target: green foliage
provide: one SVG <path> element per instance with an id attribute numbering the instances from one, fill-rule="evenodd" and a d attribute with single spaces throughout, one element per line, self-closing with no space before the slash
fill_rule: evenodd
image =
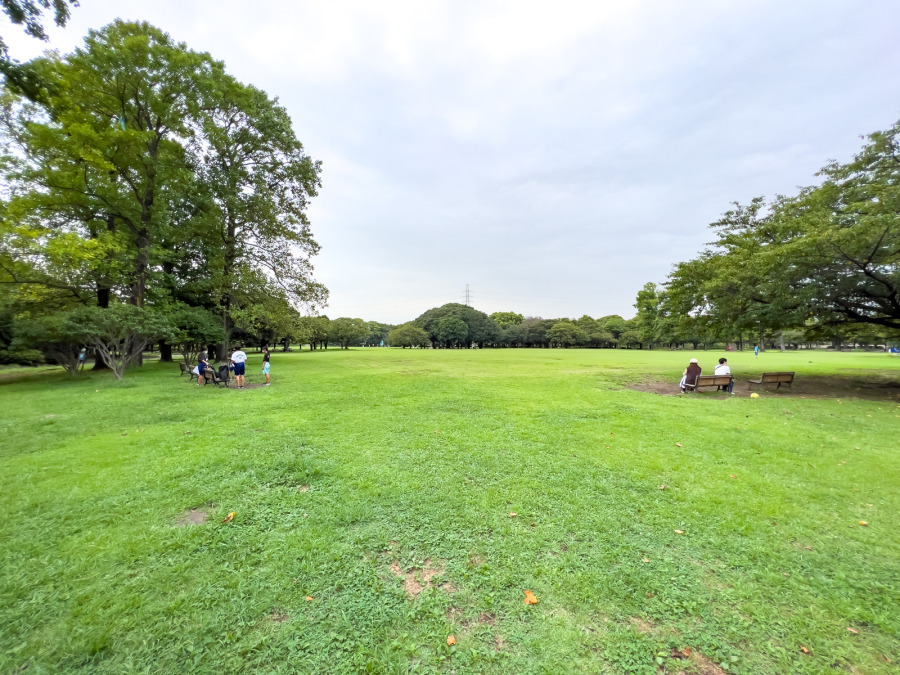
<path id="1" fill-rule="evenodd" d="M 430 337 L 424 330 L 413 322 L 408 322 L 390 331 L 387 340 L 389 345 L 393 347 L 426 347 L 430 342 Z"/>
<path id="2" fill-rule="evenodd" d="M 581 327 L 570 321 L 562 321 L 553 325 L 547 333 L 547 337 L 552 345 L 566 347 L 587 343 L 588 339 L 587 332 Z"/>
<path id="3" fill-rule="evenodd" d="M 329 328 L 329 335 L 330 341 L 337 343 L 344 349 L 348 349 L 351 344 L 356 345 L 360 345 L 366 340 L 369 335 L 369 326 L 363 319 L 342 317 L 331 321 Z"/>
<path id="4" fill-rule="evenodd" d="M 496 312 L 491 314 L 490 318 L 496 323 L 498 327 L 504 330 L 514 326 L 520 325 L 524 320 L 524 316 L 520 314 L 510 311 L 506 312 Z"/>
<path id="5" fill-rule="evenodd" d="M 76 335 L 85 343 L 91 346 L 102 360 L 112 371 L 116 379 L 121 379 L 127 367 L 136 363 L 141 359 L 144 348 L 152 340 L 165 339 L 171 341 L 176 335 L 174 328 L 166 316 L 154 309 L 138 307 L 130 304 L 114 302 L 108 308 L 90 307 L 80 308 L 71 312 L 67 319 L 71 324 Z"/>
<path id="6" fill-rule="evenodd" d="M 440 344 L 450 343 L 454 345 L 463 342 L 467 347 L 475 343 L 482 347 L 486 343 L 492 343 L 500 339 L 500 330 L 491 318 L 484 313 L 466 305 L 455 303 L 449 303 L 440 307 L 429 310 L 415 320 L 429 335 L 433 343 Z M 441 320 L 447 317 L 452 317 L 463 323 L 466 330 L 464 335 L 457 322 L 447 321 L 443 323 L 444 329 L 440 330 Z"/>
<path id="7" fill-rule="evenodd" d="M 11 345 L 19 352 L 24 349 L 31 351 L 36 350 L 42 356 L 39 362 L 43 362 L 43 354 L 64 368 L 69 375 L 75 375 L 78 367 L 80 350 L 85 341 L 82 331 L 73 319 L 72 312 L 58 312 L 35 317 L 24 316 L 15 323 L 15 337 Z"/>
<path id="8" fill-rule="evenodd" d="M 174 329 L 171 335 L 171 341 L 182 354 L 185 364 L 196 364 L 199 352 L 205 351 L 208 345 L 219 343 L 226 338 L 221 318 L 202 308 L 185 306 L 180 306 L 168 313 L 168 319 Z"/>
<path id="9" fill-rule="evenodd" d="M 831 163 L 819 173 L 824 179 L 820 185 L 803 189 L 795 197 L 780 197 L 770 202 L 758 197 L 746 205 L 737 204 L 712 226 L 718 239 L 696 259 L 678 264 L 667 286 L 676 312 L 700 320 L 699 332 L 708 328 L 723 336 L 747 331 L 759 336 L 787 329 L 799 329 L 820 337 L 845 327 L 872 326 L 883 338 L 900 334 L 900 304 L 896 301 L 900 290 L 900 169 L 896 160 L 900 147 L 900 126 L 895 125 L 889 130 L 872 134 L 863 150 L 849 163 Z"/>
<path id="10" fill-rule="evenodd" d="M 127 298 L 136 306 L 182 304 L 224 311 L 226 328 L 268 339 L 291 339 L 299 316 L 296 306 L 320 307 L 328 291 L 313 280 L 309 258 L 319 252 L 304 211 L 319 187 L 319 164 L 306 155 L 285 110 L 260 90 L 236 81 L 208 54 L 194 52 L 150 24 L 118 21 L 88 34 L 83 47 L 68 55 L 49 54 L 27 65 L 46 87 L 35 102 L 12 80 L 0 103 L 6 152 L 0 167 L 12 195 L 0 208 L 0 282 L 12 288 L 18 304 L 43 305 L 48 298 L 58 310 L 74 303 L 105 306 L 112 300 Z"/>

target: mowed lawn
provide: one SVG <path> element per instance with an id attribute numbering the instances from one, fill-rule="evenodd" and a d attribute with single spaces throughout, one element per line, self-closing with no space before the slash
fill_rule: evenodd
<path id="1" fill-rule="evenodd" d="M 150 363 L 117 382 L 108 374 L 0 374 L 0 673 L 358 673 L 833 673 L 896 673 L 900 654 L 900 400 L 810 397 L 763 391 L 751 400 L 742 381 L 734 398 L 713 394 L 666 396 L 631 390 L 626 384 L 647 380 L 676 382 L 691 355 L 709 372 L 721 352 L 578 350 L 440 350 L 357 349 L 272 355 L 273 387 L 239 391 L 197 387 L 176 375 L 177 365 Z M 767 370 L 796 370 L 798 379 L 826 376 L 900 380 L 900 359 L 883 354 L 765 353 L 756 359 L 748 352 L 728 355 L 739 381 Z M 259 383 L 261 355 L 251 353 L 248 372 Z M 526 589 L 538 604 L 525 604 Z"/>

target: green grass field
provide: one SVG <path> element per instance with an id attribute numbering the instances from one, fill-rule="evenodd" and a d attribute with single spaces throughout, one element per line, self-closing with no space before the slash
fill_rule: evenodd
<path id="1" fill-rule="evenodd" d="M 896 673 L 900 654 L 900 442 L 900 400 L 887 389 L 867 391 L 862 399 L 841 382 L 900 381 L 900 359 L 883 354 L 777 353 L 728 355 L 739 381 L 767 370 L 797 370 L 797 393 L 766 392 L 751 400 L 742 382 L 736 395 L 663 396 L 626 387 L 640 381 L 677 382 L 689 357 L 697 354 L 707 373 L 721 353 L 592 350 L 358 350 L 272 354 L 273 387 L 239 391 L 197 387 L 176 375 L 178 365 L 151 363 L 117 383 L 109 374 L 86 374 L 73 380 L 55 371 L 0 371 L 0 672 L 7 673 L 358 673 Z M 835 395 L 804 395 L 803 380 L 833 385 Z M 258 383 L 261 357 L 251 353 L 248 373 Z M 178 525 L 192 508 L 206 523 Z M 524 591 L 532 591 L 539 602 L 526 606 Z"/>

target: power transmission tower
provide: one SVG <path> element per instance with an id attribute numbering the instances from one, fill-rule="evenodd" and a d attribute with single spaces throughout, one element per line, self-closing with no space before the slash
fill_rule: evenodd
<path id="1" fill-rule="evenodd" d="M 472 296 L 470 291 L 469 284 L 466 284 L 465 296 L 465 300 L 464 304 L 467 306 L 471 306 L 471 300 Z"/>

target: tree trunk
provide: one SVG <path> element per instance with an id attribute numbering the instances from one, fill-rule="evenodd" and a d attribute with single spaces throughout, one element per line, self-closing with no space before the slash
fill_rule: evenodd
<path id="1" fill-rule="evenodd" d="M 172 346 L 162 339 L 159 344 L 160 354 L 160 362 L 173 362 L 172 351 Z"/>

